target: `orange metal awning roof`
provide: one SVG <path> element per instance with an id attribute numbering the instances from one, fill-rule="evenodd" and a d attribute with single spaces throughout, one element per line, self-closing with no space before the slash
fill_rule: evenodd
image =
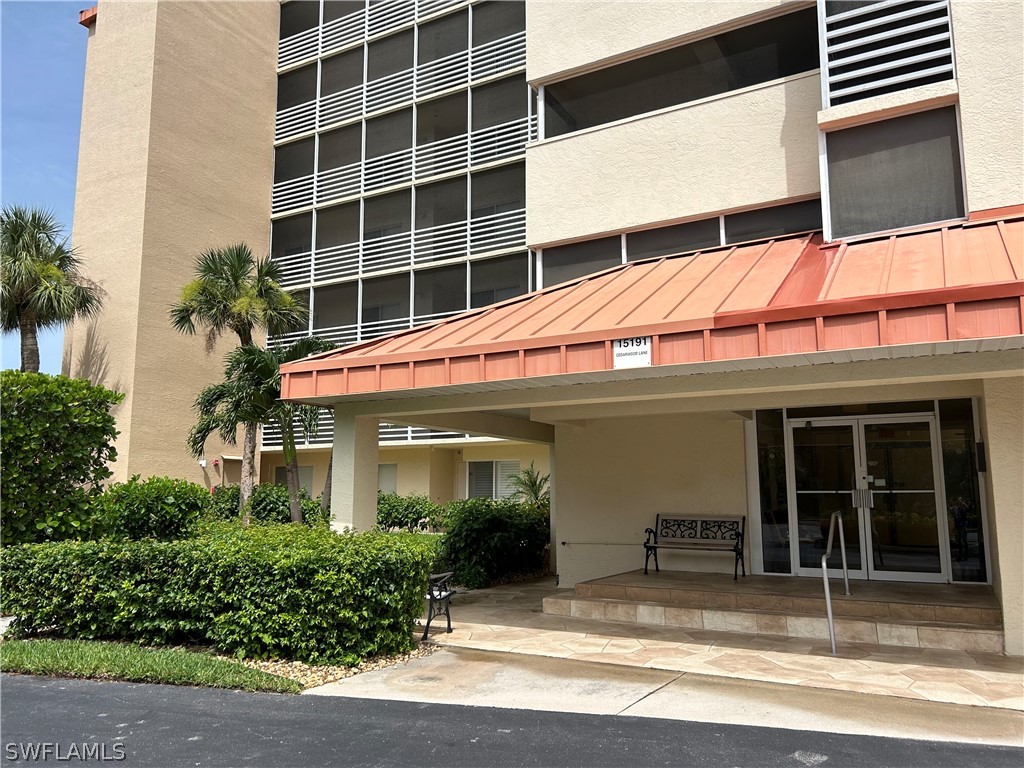
<path id="1" fill-rule="evenodd" d="M 653 366 L 798 353 L 1021 334 L 1024 287 L 1024 219 L 1018 211 L 1014 217 L 908 232 L 860 242 L 824 244 L 817 234 L 634 262 L 441 321 L 282 366 L 282 396 L 289 399 L 322 398 L 597 371 L 612 370 L 612 341 L 623 338 L 651 336 Z"/>

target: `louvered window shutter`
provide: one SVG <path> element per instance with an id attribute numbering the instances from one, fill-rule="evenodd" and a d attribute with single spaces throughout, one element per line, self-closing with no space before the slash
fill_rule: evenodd
<path id="1" fill-rule="evenodd" d="M 520 463 L 517 461 L 499 461 L 495 463 L 495 468 L 497 479 L 495 498 L 508 498 L 514 494 L 515 488 L 512 484 L 511 479 L 520 472 Z"/>
<path id="2" fill-rule="evenodd" d="M 469 498 L 492 498 L 494 490 L 494 464 L 491 462 L 469 462 Z"/>

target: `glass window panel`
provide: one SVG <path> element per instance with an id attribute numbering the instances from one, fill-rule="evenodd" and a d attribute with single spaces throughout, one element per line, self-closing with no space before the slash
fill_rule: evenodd
<path id="1" fill-rule="evenodd" d="M 546 87 L 546 136 L 553 136 L 610 122 L 818 68 L 816 10 L 810 8 L 575 77 Z"/>
<path id="2" fill-rule="evenodd" d="M 470 498 L 494 498 L 494 462 L 469 462 L 468 475 L 468 494 Z"/>
<path id="3" fill-rule="evenodd" d="M 544 249 L 542 257 L 543 269 L 543 285 L 547 287 L 588 275 L 616 265 L 621 264 L 621 238 L 614 236 L 584 242 Z"/>
<path id="4" fill-rule="evenodd" d="M 322 96 L 337 93 L 362 84 L 363 75 L 363 52 L 361 47 L 324 59 L 322 62 L 320 91 Z"/>
<path id="5" fill-rule="evenodd" d="M 518 296 L 528 292 L 529 270 L 526 253 L 507 256 L 470 262 L 471 278 L 471 308 L 477 308 Z"/>
<path id="6" fill-rule="evenodd" d="M 461 176 L 456 178 L 417 187 L 416 192 L 416 228 L 421 229 L 426 227 L 437 226 L 466 219 L 467 192 L 466 177 Z"/>
<path id="7" fill-rule="evenodd" d="M 356 282 L 349 282 L 336 285 L 313 288 L 313 330 L 355 325 L 357 320 L 357 308 L 358 288 Z"/>
<path id="8" fill-rule="evenodd" d="M 364 202 L 364 239 L 372 239 L 409 231 L 411 220 L 411 195 L 408 190 L 391 194 L 366 198 Z"/>
<path id="9" fill-rule="evenodd" d="M 520 163 L 499 168 L 472 174 L 472 214 L 474 218 L 518 210 L 524 207 L 525 193 L 525 165 Z"/>
<path id="10" fill-rule="evenodd" d="M 308 213 L 276 220 L 272 223 L 272 243 L 271 252 L 273 257 L 281 257 L 295 254 L 306 253 L 311 250 L 312 232 L 312 214 Z"/>
<path id="11" fill-rule="evenodd" d="M 319 147 L 318 166 L 321 171 L 350 165 L 360 162 L 361 146 L 361 125 L 357 123 L 340 129 L 320 134 Z"/>
<path id="12" fill-rule="evenodd" d="M 274 182 L 277 183 L 310 175 L 313 171 L 314 149 L 314 142 L 313 138 L 309 138 L 276 147 L 275 152 Z"/>
<path id="13" fill-rule="evenodd" d="M 415 314 L 421 317 L 441 313 L 458 311 L 467 309 L 466 292 L 466 264 L 460 264 L 443 268 L 418 271 L 414 273 L 414 304 Z"/>
<path id="14" fill-rule="evenodd" d="M 397 463 L 391 463 L 387 464 L 378 464 L 378 490 L 385 493 L 397 493 L 397 471 L 398 467 Z"/>
<path id="15" fill-rule="evenodd" d="M 791 573 L 789 517 L 784 436 L 785 429 L 782 409 L 756 412 L 757 454 L 758 468 L 763 560 L 765 573 Z"/>
<path id="16" fill-rule="evenodd" d="M 833 237 L 838 238 L 964 217 L 964 205 L 959 143 L 955 107 L 948 107 L 855 127 L 826 134 L 830 202 Z"/>
<path id="17" fill-rule="evenodd" d="M 529 94 L 524 77 L 520 75 L 473 88 L 472 123 L 474 130 L 493 126 L 519 119 L 527 116 L 527 99 Z"/>
<path id="18" fill-rule="evenodd" d="M 312 466 L 297 466 L 299 487 L 306 490 L 309 495 L 313 497 L 312 480 Z M 279 466 L 275 468 L 275 483 L 281 485 L 287 485 L 287 468 L 283 466 Z M 297 440 L 301 441 L 303 437 L 302 431 L 298 431 Z"/>
<path id="19" fill-rule="evenodd" d="M 806 201 L 729 215 L 725 217 L 726 243 L 732 243 L 803 232 L 813 231 L 821 229 L 822 224 L 820 199 Z"/>
<path id="20" fill-rule="evenodd" d="M 899 402 L 850 404 L 789 408 L 787 412 L 789 419 L 799 419 L 838 416 L 858 416 L 880 414 L 932 413 L 934 409 L 934 401 L 909 401 Z"/>
<path id="21" fill-rule="evenodd" d="M 407 273 L 363 281 L 363 291 L 361 316 L 364 323 L 409 318 L 409 285 L 410 277 Z"/>
<path id="22" fill-rule="evenodd" d="M 418 48 L 417 53 L 418 63 L 424 64 L 468 49 L 468 12 L 464 10 L 419 26 Z"/>
<path id="23" fill-rule="evenodd" d="M 277 110 L 281 111 L 314 100 L 317 93 L 317 64 L 311 64 L 281 75 L 278 78 Z"/>
<path id="24" fill-rule="evenodd" d="M 320 209 L 317 213 L 317 229 L 316 246 L 317 250 L 321 250 L 338 245 L 357 242 L 359 238 L 359 206 L 357 202 Z"/>
<path id="25" fill-rule="evenodd" d="M 294 0 L 281 5 L 280 14 L 280 40 L 318 26 L 320 19 L 320 3 L 316 0 Z"/>
<path id="26" fill-rule="evenodd" d="M 417 109 L 417 145 L 423 144 L 465 134 L 467 129 L 467 91 L 463 91 L 446 97 L 421 103 Z"/>
<path id="27" fill-rule="evenodd" d="M 489 2 L 479 3 L 473 7 L 473 46 L 501 39 L 525 30 L 525 3 L 520 0 L 493 0 Z"/>
<path id="28" fill-rule="evenodd" d="M 720 245 L 720 228 L 718 217 L 699 221 L 631 233 L 627 234 L 627 257 L 630 261 L 652 257 L 695 251 Z"/>
<path id="29" fill-rule="evenodd" d="M 968 399 L 939 401 L 941 451 L 946 500 L 946 522 L 949 532 L 950 557 L 953 581 L 985 582 L 987 578 L 984 533 L 985 519 L 980 497 L 977 457 L 977 433 L 975 428 L 972 401 Z"/>
<path id="30" fill-rule="evenodd" d="M 311 299 L 309 290 L 305 289 L 303 290 L 290 292 L 291 295 L 296 302 L 306 310 L 307 316 L 309 312 Z"/>
<path id="31" fill-rule="evenodd" d="M 366 157 L 370 159 L 395 152 L 412 148 L 412 108 L 388 114 L 366 121 Z"/>
<path id="32" fill-rule="evenodd" d="M 367 80 L 371 81 L 379 79 L 395 73 L 411 69 L 413 65 L 413 59 L 414 39 L 412 29 L 368 43 L 367 49 Z"/>
<path id="33" fill-rule="evenodd" d="M 323 14 L 325 23 L 355 13 L 362 11 L 365 6 L 364 0 L 325 0 Z"/>

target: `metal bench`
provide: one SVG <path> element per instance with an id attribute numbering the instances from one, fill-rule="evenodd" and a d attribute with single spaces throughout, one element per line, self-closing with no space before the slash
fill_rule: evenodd
<path id="1" fill-rule="evenodd" d="M 450 613 L 450 600 L 456 593 L 449 584 L 454 572 L 447 572 L 439 574 L 429 574 L 427 591 L 428 609 L 427 618 L 422 640 L 426 641 L 432 619 L 443 614 L 447 621 L 447 633 L 451 633 L 452 629 Z"/>
<path id="2" fill-rule="evenodd" d="M 655 527 L 646 529 L 644 574 L 648 574 L 649 559 L 654 556 L 656 572 L 660 571 L 658 560 L 658 549 L 725 551 L 735 554 L 734 581 L 740 568 L 745 577 L 745 565 L 743 545 L 745 529 L 745 516 L 727 516 L 709 515 L 668 517 L 657 515 Z"/>

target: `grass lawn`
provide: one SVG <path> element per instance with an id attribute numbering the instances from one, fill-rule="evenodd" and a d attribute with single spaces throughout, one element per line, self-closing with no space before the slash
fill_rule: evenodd
<path id="1" fill-rule="evenodd" d="M 248 691 L 264 691 L 296 694 L 302 688 L 297 682 L 204 653 L 179 649 L 156 649 L 121 643 L 69 640 L 6 640 L 0 643 L 0 671 L 61 677 L 101 679 L 238 689 Z"/>

